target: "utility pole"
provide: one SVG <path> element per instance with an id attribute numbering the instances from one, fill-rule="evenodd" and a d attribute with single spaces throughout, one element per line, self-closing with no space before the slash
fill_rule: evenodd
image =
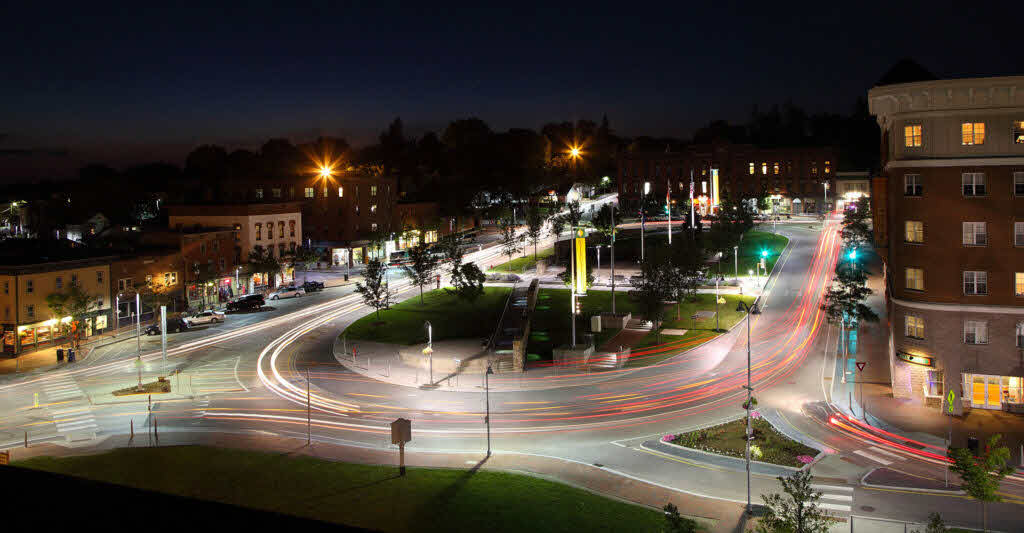
<path id="1" fill-rule="evenodd" d="M 311 406 L 310 381 L 309 370 L 307 367 L 306 371 L 307 391 L 307 446 L 311 445 Z"/>
<path id="2" fill-rule="evenodd" d="M 140 295 L 136 292 L 136 325 L 137 347 L 138 352 L 141 357 L 141 318 Z"/>
<path id="3" fill-rule="evenodd" d="M 574 243 L 575 237 L 569 240 L 570 254 L 570 259 L 568 267 L 570 270 L 570 307 L 571 329 L 571 347 L 575 349 L 576 343 L 576 334 L 575 303 L 576 299 L 575 288 L 575 271 L 574 267 L 575 263 Z M 571 230 L 575 236 L 575 227 Z"/>
<path id="4" fill-rule="evenodd" d="M 432 370 L 432 352 L 433 354 L 432 345 L 432 325 L 429 321 L 425 321 L 425 325 L 427 329 L 428 335 L 428 345 L 427 349 L 429 365 L 429 383 L 433 385 Z"/>
<path id="5" fill-rule="evenodd" d="M 488 376 L 493 373 L 493 369 L 489 361 L 484 375 L 485 381 L 485 420 L 487 431 L 487 457 L 491 457 L 491 437 L 489 411 L 489 383 Z"/>
<path id="6" fill-rule="evenodd" d="M 666 209 L 668 217 L 668 243 L 671 247 L 672 241 L 672 230 L 671 207 L 670 195 L 671 189 L 671 180 L 668 178 L 666 178 L 667 189 L 666 194 Z"/>
<path id="7" fill-rule="evenodd" d="M 611 242 L 610 246 L 611 262 L 610 270 L 611 274 L 611 311 L 614 316 L 616 312 L 615 303 L 615 281 L 614 268 L 615 264 L 614 253 L 614 247 L 616 232 L 616 228 L 614 220 L 615 203 L 610 203 L 611 207 Z"/>
<path id="8" fill-rule="evenodd" d="M 747 384 L 744 388 L 748 391 L 745 407 L 747 417 L 746 422 L 745 452 L 747 487 L 747 500 L 746 509 L 748 516 L 752 515 L 751 495 L 750 452 L 750 443 L 752 436 L 751 421 L 752 395 L 753 389 L 751 383 L 751 334 L 750 315 L 759 313 L 756 301 L 752 306 L 747 306 L 741 299 L 737 306 L 737 311 L 746 311 L 746 318 L 748 335 L 747 336 Z"/>

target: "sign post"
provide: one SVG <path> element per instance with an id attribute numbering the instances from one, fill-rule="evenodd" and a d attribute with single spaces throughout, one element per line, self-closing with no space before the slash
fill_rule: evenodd
<path id="1" fill-rule="evenodd" d="M 954 413 L 954 408 L 957 397 L 955 391 L 951 389 L 948 392 L 946 396 L 945 408 L 945 415 L 948 417 L 949 421 L 948 431 L 946 441 L 946 446 L 947 450 L 951 446 L 952 432 L 952 424 Z M 949 463 L 945 461 L 945 485 L 948 489 L 949 483 Z"/>
<path id="2" fill-rule="evenodd" d="M 392 444 L 397 444 L 399 447 L 400 475 L 404 476 L 406 473 L 404 455 L 404 445 L 411 440 L 411 420 L 400 418 L 391 423 L 391 438 Z"/>
<path id="3" fill-rule="evenodd" d="M 162 358 L 166 363 L 167 355 L 167 330 L 166 309 L 166 305 L 160 305 L 160 319 L 161 341 Z"/>
<path id="4" fill-rule="evenodd" d="M 858 386 L 860 393 L 860 398 L 862 409 L 862 416 L 866 423 L 866 408 L 864 403 L 863 388 L 863 375 L 862 373 L 867 363 L 862 361 L 857 361 L 856 366 L 858 370 Z"/>

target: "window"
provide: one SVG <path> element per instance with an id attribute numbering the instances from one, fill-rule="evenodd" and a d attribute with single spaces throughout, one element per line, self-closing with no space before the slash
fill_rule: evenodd
<path id="1" fill-rule="evenodd" d="M 924 322 L 922 317 L 911 315 L 905 315 L 905 336 L 910 338 L 919 339 L 924 339 Z"/>
<path id="2" fill-rule="evenodd" d="M 1014 246 L 1024 246 L 1024 222 L 1014 222 Z"/>
<path id="3" fill-rule="evenodd" d="M 72 275 L 71 273 L 71 285 L 73 286 L 77 286 L 79 285 L 78 281 L 78 275 L 73 273 Z M 98 276 L 98 282 L 102 283 L 101 276 L 101 272 L 97 272 Z"/>
<path id="4" fill-rule="evenodd" d="M 378 227 L 378 224 L 376 223 L 371 223 L 371 231 L 377 231 Z"/>
<path id="5" fill-rule="evenodd" d="M 151 275 L 146 275 L 145 280 L 147 285 L 151 283 L 153 278 L 153 276 Z"/>
<path id="6" fill-rule="evenodd" d="M 1024 171 L 1013 171 L 1014 191 L 1015 196 L 1024 196 Z"/>
<path id="7" fill-rule="evenodd" d="M 314 188 L 312 187 L 305 187 L 304 190 L 304 194 L 305 198 L 314 198 Z"/>
<path id="8" fill-rule="evenodd" d="M 964 222 L 962 225 L 962 244 L 970 246 L 983 246 L 987 245 L 987 231 L 985 222 Z"/>
<path id="9" fill-rule="evenodd" d="M 290 242 L 289 245 L 290 252 L 294 254 L 296 250 L 296 243 L 294 242 Z"/>
<path id="10" fill-rule="evenodd" d="M 282 189 L 280 188 L 273 188 L 272 191 L 272 196 L 275 198 L 281 198 L 282 196 Z"/>
<path id="11" fill-rule="evenodd" d="M 286 244 L 284 243 L 279 243 L 278 248 L 278 257 L 283 257 L 285 254 L 286 248 Z"/>
<path id="12" fill-rule="evenodd" d="M 376 204 L 372 204 L 370 207 L 370 212 L 371 214 L 375 214 L 377 210 L 377 206 Z"/>
<path id="13" fill-rule="evenodd" d="M 34 318 L 34 305 L 32 304 L 27 304 L 26 309 L 26 314 L 28 318 Z"/>
<path id="14" fill-rule="evenodd" d="M 219 239 L 215 238 L 212 242 L 212 250 L 216 252 L 217 251 L 219 251 Z"/>
<path id="15" fill-rule="evenodd" d="M 762 162 L 761 165 L 761 174 L 763 175 L 767 175 L 767 164 L 766 162 Z"/>
<path id="16" fill-rule="evenodd" d="M 102 308 L 104 304 L 104 300 L 102 296 L 98 296 L 100 297 L 97 297 L 96 304 L 97 308 Z"/>
<path id="17" fill-rule="evenodd" d="M 62 290 L 63 286 L 63 281 L 62 277 L 58 276 L 55 280 L 55 286 L 57 290 Z"/>
<path id="18" fill-rule="evenodd" d="M 377 194 L 377 186 L 375 185 L 371 185 L 370 190 L 370 195 L 372 196 L 376 196 Z"/>
<path id="19" fill-rule="evenodd" d="M 826 160 L 824 163 L 824 173 L 826 174 L 830 174 L 830 160 Z"/>
<path id="20" fill-rule="evenodd" d="M 285 236 L 285 221 L 281 220 L 282 221 L 278 221 L 278 232 L 279 238 L 284 238 Z"/>
<path id="21" fill-rule="evenodd" d="M 920 221 L 909 221 L 905 221 L 905 242 L 910 243 L 923 243 L 923 223 Z"/>
<path id="22" fill-rule="evenodd" d="M 4 294 L 9 294 L 9 289 L 10 285 L 8 281 L 5 281 L 4 284 Z"/>
<path id="23" fill-rule="evenodd" d="M 224 272 L 226 269 L 225 259 L 221 258 L 218 260 L 220 272 Z"/>
<path id="24" fill-rule="evenodd" d="M 118 280 L 118 288 L 119 292 L 125 292 L 129 290 L 133 287 L 132 278 L 123 278 Z"/>
<path id="25" fill-rule="evenodd" d="M 1016 272 L 1014 278 L 1015 296 L 1020 297 L 1024 297 L 1024 272 Z"/>
<path id="26" fill-rule="evenodd" d="M 263 189 L 261 188 L 256 188 L 255 191 L 255 196 L 256 200 L 263 199 Z"/>
<path id="27" fill-rule="evenodd" d="M 201 255 L 205 255 L 207 252 L 206 244 L 204 240 L 203 242 L 200 243 L 200 251 Z"/>
<path id="28" fill-rule="evenodd" d="M 267 240 L 272 240 L 274 237 L 274 225 L 272 221 L 268 221 L 266 224 L 266 236 Z"/>
<path id="29" fill-rule="evenodd" d="M 778 175 L 780 170 L 780 166 L 779 162 L 775 162 L 773 165 L 773 173 L 776 175 Z"/>
<path id="30" fill-rule="evenodd" d="M 986 193 L 986 179 L 984 173 L 976 172 L 972 173 L 962 173 L 962 183 L 964 196 L 984 196 Z"/>
<path id="31" fill-rule="evenodd" d="M 169 286 L 177 284 L 177 272 L 168 272 L 164 274 L 164 285 Z"/>
<path id="32" fill-rule="evenodd" d="M 818 168 L 817 163 L 812 163 L 811 172 L 811 173 L 813 176 L 817 176 L 818 172 Z"/>
<path id="33" fill-rule="evenodd" d="M 34 284 L 33 280 L 26 280 L 26 294 L 30 294 L 34 292 Z"/>
<path id="34" fill-rule="evenodd" d="M 921 176 L 918 174 L 907 174 L 904 176 L 905 186 L 905 196 L 922 196 L 923 192 L 923 184 Z"/>
<path id="35" fill-rule="evenodd" d="M 924 290 L 923 275 L 923 269 L 917 268 L 905 268 L 906 289 L 922 291 Z"/>
<path id="36" fill-rule="evenodd" d="M 987 322 L 983 321 L 975 321 L 969 320 L 964 322 L 964 344 L 987 344 L 988 342 Z"/>
<path id="37" fill-rule="evenodd" d="M 295 228 L 296 224 L 295 220 L 290 220 L 289 223 L 289 236 L 291 237 L 295 237 Z"/>
<path id="38" fill-rule="evenodd" d="M 1016 324 L 1015 335 L 1015 344 L 1017 348 L 1024 348 L 1024 322 L 1019 322 Z"/>
<path id="39" fill-rule="evenodd" d="M 260 241 L 262 238 L 262 224 L 260 223 L 255 223 L 255 240 Z"/>
<path id="40" fill-rule="evenodd" d="M 1013 126 L 1012 139 L 1015 144 L 1024 144 L 1024 121 L 1014 121 Z"/>
<path id="41" fill-rule="evenodd" d="M 983 295 L 987 294 L 987 272 L 983 271 L 966 271 L 963 273 L 964 287 L 964 295 Z"/>
<path id="42" fill-rule="evenodd" d="M 924 394 L 928 397 L 943 397 L 943 371 L 939 370 L 926 370 L 926 381 L 924 384 Z"/>
<path id="43" fill-rule="evenodd" d="M 983 144 L 985 135 L 985 123 L 962 123 L 961 129 L 962 137 L 962 145 L 978 145 Z"/>
<path id="44" fill-rule="evenodd" d="M 749 173 L 750 175 L 754 175 L 755 173 L 755 164 L 754 162 L 750 162 L 749 165 Z"/>
<path id="45" fill-rule="evenodd" d="M 918 124 L 919 125 L 908 125 L 904 127 L 905 147 L 922 147 L 922 126 Z"/>
<path id="46" fill-rule="evenodd" d="M 340 186 L 338 188 L 338 197 L 341 198 L 343 197 L 343 188 L 344 187 Z"/>

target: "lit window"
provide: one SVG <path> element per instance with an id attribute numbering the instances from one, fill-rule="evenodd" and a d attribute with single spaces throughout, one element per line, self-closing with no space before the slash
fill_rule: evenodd
<path id="1" fill-rule="evenodd" d="M 1024 144 L 1024 121 L 1013 121 L 1013 131 L 1012 136 L 1014 144 Z"/>
<path id="2" fill-rule="evenodd" d="M 281 198 L 282 196 L 282 189 L 280 188 L 273 188 L 272 191 L 272 196 L 275 198 Z"/>
<path id="3" fill-rule="evenodd" d="M 811 174 L 815 176 L 818 174 L 818 170 L 817 163 L 813 163 L 812 166 L 811 170 Z"/>
<path id="4" fill-rule="evenodd" d="M 305 198 L 314 198 L 315 194 L 314 189 L 313 187 L 305 187 L 304 190 L 304 194 Z"/>
<path id="5" fill-rule="evenodd" d="M 972 246 L 983 246 L 987 245 L 987 230 L 985 222 L 964 222 L 962 225 L 962 244 Z"/>
<path id="6" fill-rule="evenodd" d="M 1024 246 L 1024 222 L 1014 222 L 1014 242 L 1015 246 Z"/>
<path id="7" fill-rule="evenodd" d="M 255 240 L 259 241 L 262 237 L 262 224 L 260 223 L 255 223 Z"/>
<path id="8" fill-rule="evenodd" d="M 983 271 L 964 271 L 963 275 L 964 295 L 987 295 L 987 272 Z"/>
<path id="9" fill-rule="evenodd" d="M 1015 296 L 1020 297 L 1024 297 L 1024 272 L 1016 272 L 1014 281 L 1015 291 Z"/>
<path id="10" fill-rule="evenodd" d="M 904 127 L 905 147 L 922 147 L 922 125 L 908 125 Z"/>
<path id="11" fill-rule="evenodd" d="M 55 285 L 57 290 L 62 290 L 63 286 L 63 282 L 62 277 L 57 276 L 55 281 Z"/>
<path id="12" fill-rule="evenodd" d="M 824 163 L 824 172 L 825 174 L 829 174 L 830 172 L 830 161 L 828 160 L 827 159 Z"/>
<path id="13" fill-rule="evenodd" d="M 754 162 L 750 162 L 749 165 L 749 173 L 750 175 L 754 175 L 755 173 L 755 164 Z"/>
<path id="14" fill-rule="evenodd" d="M 762 162 L 761 167 L 761 171 L 762 175 L 767 175 L 767 164 L 766 162 Z"/>
<path id="15" fill-rule="evenodd" d="M 377 231 L 378 227 L 377 223 L 371 223 L 371 231 Z"/>
<path id="16" fill-rule="evenodd" d="M 911 315 L 905 315 L 905 336 L 910 338 L 919 339 L 924 339 L 924 321 L 922 317 Z"/>
<path id="17" fill-rule="evenodd" d="M 964 322 L 964 334 L 963 336 L 965 344 L 988 344 L 988 339 L 987 322 L 983 321 L 975 321 L 969 320 Z"/>
<path id="18" fill-rule="evenodd" d="M 922 196 L 923 190 L 923 185 L 921 176 L 917 174 L 907 174 L 904 176 L 905 180 L 905 196 Z"/>
<path id="19" fill-rule="evenodd" d="M 370 195 L 372 196 L 376 196 L 377 194 L 377 186 L 375 185 L 371 185 Z"/>
<path id="20" fill-rule="evenodd" d="M 263 199 L 263 189 L 261 188 L 256 188 L 255 191 L 255 198 L 258 199 Z"/>
<path id="21" fill-rule="evenodd" d="M 26 314 L 28 318 L 34 318 L 34 305 L 29 303 L 26 307 Z"/>
<path id="22" fill-rule="evenodd" d="M 985 123 L 962 123 L 962 145 L 978 145 L 983 144 L 985 135 Z"/>
<path id="23" fill-rule="evenodd" d="M 924 290 L 923 274 L 923 269 L 917 268 L 905 268 L 906 285 L 906 289 L 922 291 Z"/>
<path id="24" fill-rule="evenodd" d="M 285 223 L 282 219 L 282 221 L 278 221 L 278 237 L 280 238 L 284 238 L 285 236 Z"/>
<path id="25" fill-rule="evenodd" d="M 923 223 L 920 221 L 909 221 L 905 221 L 905 242 L 912 243 L 923 243 Z"/>
<path id="26" fill-rule="evenodd" d="M 338 196 L 339 198 L 343 197 L 343 188 L 344 187 L 340 186 L 338 188 Z"/>
<path id="27" fill-rule="evenodd" d="M 929 397 L 943 397 L 943 371 L 939 370 L 927 370 L 926 372 L 925 395 Z"/>
<path id="28" fill-rule="evenodd" d="M 34 284 L 33 280 L 26 280 L 26 294 L 30 294 L 34 292 Z"/>
<path id="29" fill-rule="evenodd" d="M 370 212 L 371 214 L 375 214 L 377 210 L 377 206 L 376 204 L 372 204 L 370 207 Z"/>
<path id="30" fill-rule="evenodd" d="M 1024 196 L 1024 171 L 1017 171 L 1013 173 L 1014 183 L 1014 194 L 1017 196 Z"/>
<path id="31" fill-rule="evenodd" d="M 296 221 L 294 220 L 290 220 L 289 223 L 289 236 L 291 237 L 295 237 L 295 233 Z"/>
<path id="32" fill-rule="evenodd" d="M 982 196 L 986 195 L 986 177 L 984 173 L 976 172 L 970 173 L 962 173 L 962 186 L 964 196 Z"/>
<path id="33" fill-rule="evenodd" d="M 778 175 L 780 171 L 780 164 L 777 162 L 776 161 L 773 165 L 773 173 L 776 175 Z"/>

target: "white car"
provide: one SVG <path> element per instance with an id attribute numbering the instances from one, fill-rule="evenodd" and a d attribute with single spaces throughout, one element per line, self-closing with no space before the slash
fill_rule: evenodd
<path id="1" fill-rule="evenodd" d="M 269 294 L 268 299 L 273 300 L 277 300 L 282 298 L 301 297 L 305 295 L 305 291 L 303 287 L 287 286 L 285 287 L 281 287 L 277 290 Z"/>
<path id="2" fill-rule="evenodd" d="M 216 311 L 209 310 L 211 311 L 204 311 L 190 317 L 184 318 L 190 326 L 204 324 L 216 324 L 224 321 L 226 315 L 222 312 Z"/>

